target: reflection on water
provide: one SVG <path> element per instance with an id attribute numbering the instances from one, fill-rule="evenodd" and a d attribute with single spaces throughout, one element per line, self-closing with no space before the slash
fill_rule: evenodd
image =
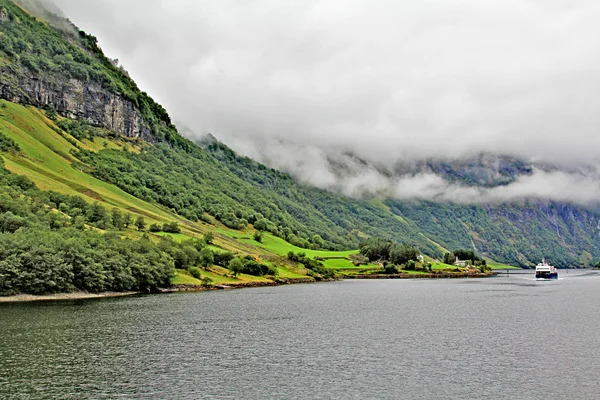
<path id="1" fill-rule="evenodd" d="M 0 304 L 0 399 L 110 398 L 163 399 L 229 398 L 234 399 L 293 398 L 297 399 L 436 398 L 597 398 L 600 388 L 597 372 L 600 368 L 598 307 L 600 276 L 594 272 L 561 272 L 561 281 L 539 282 L 524 274 L 485 279 L 349 281 L 227 291 L 20 304 Z"/>

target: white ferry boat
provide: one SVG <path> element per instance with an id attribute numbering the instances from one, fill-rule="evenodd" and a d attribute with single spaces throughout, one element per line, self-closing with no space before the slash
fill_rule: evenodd
<path id="1" fill-rule="evenodd" d="M 558 279 L 558 269 L 553 266 L 549 264 L 543 259 L 541 263 L 536 266 L 536 279 L 541 280 L 549 280 Z"/>

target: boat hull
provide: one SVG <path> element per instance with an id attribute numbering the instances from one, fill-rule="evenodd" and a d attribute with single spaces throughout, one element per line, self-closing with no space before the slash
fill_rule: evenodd
<path id="1" fill-rule="evenodd" d="M 536 279 L 541 280 L 557 280 L 558 278 L 558 274 L 557 272 L 551 273 L 553 272 L 536 272 Z"/>

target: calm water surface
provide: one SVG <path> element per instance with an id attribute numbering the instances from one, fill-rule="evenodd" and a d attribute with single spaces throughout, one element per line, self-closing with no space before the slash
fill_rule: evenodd
<path id="1" fill-rule="evenodd" d="M 115 399 L 194 399 L 198 398 L 241 399 L 394 399 L 471 398 L 520 399 L 600 399 L 600 275 L 589 272 L 562 272 L 558 282 L 535 282 L 530 275 L 485 279 L 447 280 L 386 280 L 352 281 L 241 290 L 38 303 L 0 304 L 0 399 Z"/>

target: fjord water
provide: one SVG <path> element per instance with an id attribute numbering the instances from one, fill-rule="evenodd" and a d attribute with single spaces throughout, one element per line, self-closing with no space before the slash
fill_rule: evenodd
<path id="1" fill-rule="evenodd" d="M 239 399 L 292 398 L 296 399 L 499 398 L 597 398 L 600 393 L 600 316 L 600 276 L 592 272 L 562 272 L 559 282 L 536 282 L 531 274 L 483 279 L 415 280 L 362 280 L 237 290 L 70 301 L 9 304 L 0 304 L 0 399 L 34 398 L 39 399 L 73 398 L 182 399 L 210 398 Z"/>

